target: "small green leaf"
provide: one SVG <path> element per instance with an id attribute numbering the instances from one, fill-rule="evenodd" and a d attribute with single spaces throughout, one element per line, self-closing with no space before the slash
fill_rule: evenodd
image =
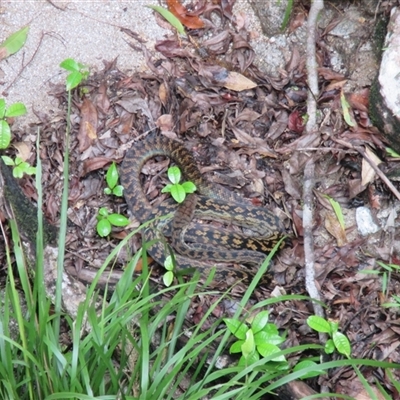
<path id="1" fill-rule="evenodd" d="M 11 131 L 8 123 L 4 120 L 0 120 L 0 149 L 7 149 L 11 141 Z"/>
<path id="2" fill-rule="evenodd" d="M 164 263 L 164 268 L 168 270 L 169 271 L 173 271 L 174 267 L 173 260 L 171 256 L 169 255 L 168 255 L 165 260 Z"/>
<path id="3" fill-rule="evenodd" d="M 115 162 L 113 162 L 108 169 L 107 173 L 106 174 L 106 181 L 109 188 L 112 189 L 117 185 L 118 179 L 119 177 L 117 168 Z"/>
<path id="4" fill-rule="evenodd" d="M 163 276 L 163 281 L 165 286 L 168 287 L 172 284 L 174 276 L 174 275 L 172 271 L 167 271 Z"/>
<path id="5" fill-rule="evenodd" d="M 129 219 L 122 215 L 121 214 L 113 213 L 108 216 L 108 219 L 111 224 L 115 226 L 121 227 L 125 226 L 129 224 Z"/>
<path id="6" fill-rule="evenodd" d="M 174 166 L 169 168 L 168 167 L 168 172 L 167 172 L 169 180 L 173 183 L 171 184 L 177 184 L 180 182 L 181 178 L 181 172 L 179 168 L 180 167 Z"/>
<path id="7" fill-rule="evenodd" d="M 0 119 L 3 119 L 5 116 L 6 107 L 6 103 L 4 99 L 0 99 Z"/>
<path id="8" fill-rule="evenodd" d="M 281 351 L 278 346 L 268 343 L 264 343 L 264 344 L 257 346 L 257 349 L 260 354 L 264 357 L 268 357 L 273 355 Z M 285 361 L 285 357 L 283 355 L 276 357 L 272 358 L 272 361 L 279 361 L 277 362 Z"/>
<path id="9" fill-rule="evenodd" d="M 2 156 L 2 158 L 5 164 L 9 166 L 14 166 L 15 164 L 13 160 L 8 156 L 4 156 L 6 155 Z"/>
<path id="10" fill-rule="evenodd" d="M 243 356 L 247 359 L 251 354 L 255 353 L 256 349 L 255 348 L 254 335 L 252 329 L 248 329 L 246 333 L 246 337 L 241 347 L 242 352 Z"/>
<path id="11" fill-rule="evenodd" d="M 175 201 L 179 203 L 181 203 L 185 200 L 186 196 L 186 193 L 183 188 L 182 185 L 178 184 L 174 184 L 171 189 L 171 194 Z"/>
<path id="12" fill-rule="evenodd" d="M 332 321 L 328 321 L 330 325 L 330 333 L 333 334 L 333 333 L 338 331 L 339 326 L 338 322 Z"/>
<path id="13" fill-rule="evenodd" d="M 177 17 L 176 17 L 168 10 L 160 6 L 156 6 L 148 5 L 146 7 L 150 8 L 157 12 L 163 17 L 177 30 L 179 34 L 184 35 L 185 33 L 184 27 Z"/>
<path id="14" fill-rule="evenodd" d="M 114 188 L 112 192 L 115 196 L 120 197 L 124 196 L 123 195 L 123 187 L 122 185 L 118 185 L 115 187 Z"/>
<path id="15" fill-rule="evenodd" d="M 0 46 L 0 48 L 5 48 L 7 53 L 6 57 L 15 53 L 21 49 L 24 45 L 26 41 L 29 28 L 30 27 L 26 26 L 8 37 Z"/>
<path id="16" fill-rule="evenodd" d="M 106 218 L 102 219 L 97 223 L 96 229 L 99 236 L 104 237 L 108 236 L 111 232 L 111 230 L 112 228 L 110 223 Z"/>
<path id="17" fill-rule="evenodd" d="M 285 339 L 280 336 L 279 333 L 265 332 L 267 331 L 263 330 L 255 334 L 255 340 L 257 345 L 260 345 L 264 343 L 268 343 L 278 345 L 282 343 Z M 270 325 L 274 325 L 272 324 L 267 324 Z"/>
<path id="18" fill-rule="evenodd" d="M 106 195 L 110 195 L 112 193 L 111 189 L 107 187 L 108 188 L 104 188 L 104 192 Z"/>
<path id="19" fill-rule="evenodd" d="M 68 58 L 61 62 L 59 66 L 62 68 L 72 72 L 79 72 L 81 68 L 80 69 L 80 64 L 73 59 L 72 58 Z"/>
<path id="20" fill-rule="evenodd" d="M 326 196 L 328 199 L 333 209 L 341 227 L 344 231 L 345 227 L 345 224 L 343 215 L 341 207 L 339 203 L 335 200 L 329 196 Z"/>
<path id="21" fill-rule="evenodd" d="M 364 274 L 369 274 L 378 275 L 382 273 L 381 271 L 375 270 L 368 270 L 364 269 L 357 272 Z"/>
<path id="22" fill-rule="evenodd" d="M 385 149 L 387 154 L 391 157 L 396 158 L 400 158 L 400 154 L 398 153 L 394 150 L 392 148 L 386 147 Z"/>
<path id="23" fill-rule="evenodd" d="M 19 179 L 23 177 L 24 173 L 23 167 L 22 169 L 21 166 L 16 166 L 13 170 L 13 175 L 14 177 Z"/>
<path id="24" fill-rule="evenodd" d="M 254 333 L 256 333 L 260 331 L 265 327 L 268 322 L 269 316 L 269 312 L 267 311 L 261 311 L 255 316 L 251 324 L 251 327 Z"/>
<path id="25" fill-rule="evenodd" d="M 297 363 L 293 369 L 293 372 L 301 371 L 303 369 L 313 366 L 315 366 L 315 371 L 311 371 L 306 373 L 299 378 L 301 379 L 305 379 L 314 377 L 322 374 L 325 373 L 321 370 L 319 365 L 313 361 L 309 360 L 302 360 L 298 364 Z"/>
<path id="26" fill-rule="evenodd" d="M 185 192 L 188 193 L 194 193 L 197 189 L 196 185 L 192 182 L 191 181 L 187 181 L 183 183 L 182 182 L 182 186 Z"/>
<path id="27" fill-rule="evenodd" d="M 335 346 L 338 352 L 350 358 L 351 354 L 351 347 L 350 343 L 348 339 L 345 335 L 340 332 L 334 332 L 332 336 L 332 339 Z"/>
<path id="28" fill-rule="evenodd" d="M 345 97 L 344 93 L 342 91 L 340 97 L 342 109 L 345 122 L 351 127 L 357 126 L 357 125 L 352 116 L 350 112 L 350 106 Z"/>
<path id="29" fill-rule="evenodd" d="M 335 347 L 334 343 L 332 339 L 329 339 L 326 343 L 324 349 L 327 354 L 331 354 L 335 351 Z"/>
<path id="30" fill-rule="evenodd" d="M 30 166 L 25 170 L 25 172 L 26 174 L 31 175 L 35 175 L 36 173 L 36 167 Z"/>
<path id="31" fill-rule="evenodd" d="M 26 106 L 22 103 L 18 102 L 11 105 L 7 108 L 5 113 L 5 117 L 15 117 L 23 115 L 27 113 L 27 111 Z"/>
<path id="32" fill-rule="evenodd" d="M 229 351 L 231 354 L 241 353 L 242 351 L 241 347 L 244 342 L 244 340 L 239 340 L 235 342 L 231 345 Z"/>
<path id="33" fill-rule="evenodd" d="M 175 186 L 171 184 L 167 184 L 161 191 L 163 193 L 170 193 L 172 189 L 173 186 Z"/>
<path id="34" fill-rule="evenodd" d="M 329 322 L 323 318 L 318 316 L 311 316 L 307 318 L 307 323 L 310 327 L 318 332 L 322 332 L 331 333 L 331 328 Z"/>
<path id="35" fill-rule="evenodd" d="M 249 329 L 246 324 L 244 324 L 240 321 L 236 319 L 229 318 L 225 318 L 223 319 L 229 330 L 234 336 L 241 340 L 245 340 L 246 336 L 246 333 Z"/>
<path id="36" fill-rule="evenodd" d="M 99 215 L 105 217 L 107 217 L 109 214 L 107 208 L 103 207 L 99 209 Z"/>
<path id="37" fill-rule="evenodd" d="M 77 71 L 74 71 L 67 76 L 66 81 L 66 88 L 68 92 L 78 86 L 81 82 L 83 78 L 83 74 Z"/>

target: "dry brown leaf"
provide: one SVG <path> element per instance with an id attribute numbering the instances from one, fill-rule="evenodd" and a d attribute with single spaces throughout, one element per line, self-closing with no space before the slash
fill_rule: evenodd
<path id="1" fill-rule="evenodd" d="M 360 193 L 365 190 L 366 187 L 361 185 L 361 180 L 359 179 L 348 180 L 349 194 L 349 199 L 353 199 L 354 198 Z"/>
<path id="2" fill-rule="evenodd" d="M 327 213 L 326 216 L 325 223 L 325 227 L 328 232 L 333 236 L 335 237 L 338 246 L 341 247 L 347 244 L 347 240 L 346 233 L 342 228 L 337 218 L 334 214 L 330 213 Z"/>
<path id="3" fill-rule="evenodd" d="M 0 61 L 8 57 L 8 53 L 6 49 L 7 48 L 2 47 L 0 47 Z"/>
<path id="4" fill-rule="evenodd" d="M 97 108 L 104 114 L 105 114 L 106 116 L 109 111 L 110 107 L 110 101 L 107 95 L 107 86 L 105 82 L 102 82 L 98 88 L 98 92 L 95 97 L 94 103 L 95 103 Z"/>
<path id="5" fill-rule="evenodd" d="M 362 163 L 362 172 L 361 174 L 362 178 L 361 182 L 362 186 L 366 186 L 367 185 L 374 180 L 375 176 L 375 172 L 371 165 L 363 158 Z M 382 162 L 368 146 L 366 146 L 365 151 L 370 160 L 377 166 Z"/>
<path id="6" fill-rule="evenodd" d="M 168 10 L 178 18 L 182 24 L 191 29 L 195 29 L 204 28 L 204 23 L 199 17 L 194 15 L 190 15 L 188 10 L 177 0 L 167 0 Z"/>
<path id="7" fill-rule="evenodd" d="M 163 114 L 157 119 L 156 124 L 158 128 L 160 128 L 161 131 L 172 131 L 173 129 L 174 124 L 173 117 L 171 114 Z"/>
<path id="8" fill-rule="evenodd" d="M 18 157 L 20 157 L 23 161 L 27 161 L 30 157 L 32 155 L 31 146 L 26 142 L 18 142 L 13 144 L 13 147 L 16 148 L 16 149 L 18 153 Z"/>
<path id="9" fill-rule="evenodd" d="M 103 156 L 99 156 L 99 157 L 92 158 L 84 161 L 83 166 L 83 174 L 84 176 L 90 172 L 100 169 L 104 168 L 107 164 L 111 163 L 113 160 L 108 157 Z"/>
<path id="10" fill-rule="evenodd" d="M 159 89 L 159 96 L 161 103 L 165 106 L 167 102 L 168 97 L 168 93 L 169 91 L 167 87 L 164 82 L 160 84 Z"/>
<path id="11" fill-rule="evenodd" d="M 233 71 L 229 71 L 228 75 L 224 83 L 223 84 L 224 87 L 228 89 L 240 92 L 240 91 L 247 90 L 257 87 L 257 84 L 252 81 L 241 74 Z"/>
<path id="12" fill-rule="evenodd" d="M 97 111 L 93 103 L 88 99 L 84 99 L 84 100 L 80 108 L 81 116 L 81 121 L 78 134 L 79 150 L 81 153 L 89 148 L 97 138 L 97 134 L 98 118 Z"/>

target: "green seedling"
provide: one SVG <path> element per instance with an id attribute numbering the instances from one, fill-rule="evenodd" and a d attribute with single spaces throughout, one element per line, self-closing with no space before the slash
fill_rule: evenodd
<path id="1" fill-rule="evenodd" d="M 187 194 L 192 193 L 196 190 L 196 186 L 193 182 L 187 181 L 183 183 L 179 183 L 181 179 L 181 175 L 182 175 L 180 170 L 177 166 L 173 166 L 168 169 L 168 177 L 172 184 L 168 184 L 162 189 L 162 193 L 170 193 L 176 202 L 181 203 L 185 200 Z"/>
<path id="2" fill-rule="evenodd" d="M 0 99 L 0 149 L 6 149 L 9 145 L 11 141 L 11 131 L 8 121 L 7 123 L 7 118 L 15 117 L 23 115 L 27 112 L 25 105 L 22 103 L 15 103 L 6 108 L 6 103 L 4 99 Z"/>
<path id="3" fill-rule="evenodd" d="M 165 286 L 167 287 L 171 286 L 172 283 L 174 278 L 174 274 L 173 269 L 174 271 L 174 266 L 173 261 L 171 256 L 170 255 L 166 257 L 164 264 L 164 266 L 167 271 L 163 276 L 163 281 Z"/>
<path id="4" fill-rule="evenodd" d="M 349 359 L 351 355 L 351 346 L 349 341 L 347 337 L 342 333 L 338 331 L 338 323 L 330 321 L 318 316 L 310 316 L 307 320 L 308 326 L 320 333 L 327 333 L 331 338 L 326 342 L 325 347 L 325 353 L 330 354 L 337 350 L 341 354 L 345 355 Z"/>
<path id="5" fill-rule="evenodd" d="M 400 271 L 400 266 L 395 264 L 387 264 L 383 262 L 377 260 L 377 264 L 383 269 L 381 270 L 361 270 L 359 271 L 360 273 L 377 275 L 381 275 L 382 277 L 382 291 L 385 295 L 387 297 L 389 293 L 389 284 L 392 272 L 393 273 L 399 273 Z"/>
<path id="6" fill-rule="evenodd" d="M 249 326 L 237 319 L 227 318 L 223 319 L 229 330 L 238 340 L 231 345 L 230 349 L 230 353 L 242 353 L 239 363 L 240 366 L 247 366 L 259 360 L 260 356 L 265 357 L 271 356 L 281 351 L 278 345 L 282 343 L 285 339 L 279 335 L 278 327 L 272 323 L 268 323 L 269 315 L 268 311 L 261 311 L 253 318 Z M 268 367 L 274 370 L 288 369 L 288 365 L 285 356 L 281 355 L 276 357 L 272 357 Z"/>
<path id="7" fill-rule="evenodd" d="M 97 217 L 98 222 L 96 226 L 97 233 L 102 237 L 108 236 L 111 232 L 112 226 L 123 227 L 129 224 L 129 219 L 122 215 L 115 213 L 110 214 L 106 208 L 102 206 L 99 210 Z"/>
<path id="8" fill-rule="evenodd" d="M 6 156 L 2 156 L 2 158 L 5 164 L 13 167 L 13 176 L 16 178 L 22 178 L 24 174 L 33 175 L 37 174 L 36 173 L 36 168 L 31 166 L 30 164 L 24 161 L 19 157 L 17 156 L 14 161 L 11 157 Z"/>
<path id="9" fill-rule="evenodd" d="M 121 185 L 117 185 L 119 177 L 118 171 L 115 162 L 113 162 L 109 168 L 105 176 L 107 185 L 108 187 L 104 189 L 104 193 L 108 195 L 112 194 L 116 196 L 121 197 L 123 196 L 123 186 Z"/>
<path id="10" fill-rule="evenodd" d="M 89 70 L 87 66 L 78 62 L 73 59 L 69 58 L 60 63 L 60 67 L 66 69 L 64 70 L 70 71 L 66 79 L 66 87 L 67 91 L 70 91 L 79 85 L 83 80 L 87 79 L 89 74 Z"/>

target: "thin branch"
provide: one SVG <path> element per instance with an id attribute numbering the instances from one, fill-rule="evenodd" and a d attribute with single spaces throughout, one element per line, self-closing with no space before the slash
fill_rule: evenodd
<path id="1" fill-rule="evenodd" d="M 376 163 L 372 160 L 361 146 L 353 146 L 352 144 L 345 141 L 343 140 L 337 139 L 334 141 L 350 149 L 353 149 L 357 151 L 370 165 L 376 173 L 387 186 L 398 200 L 400 200 L 400 194 L 399 192 L 392 183 L 387 177 L 379 168 Z"/>
<path id="2" fill-rule="evenodd" d="M 316 29 L 319 12 L 324 8 L 324 4 L 323 0 L 313 0 L 308 17 L 307 30 L 307 48 L 306 52 L 307 64 L 307 70 L 308 84 L 309 88 L 307 102 L 307 108 L 308 120 L 306 126 L 306 131 L 309 133 L 313 132 L 316 128 L 316 118 L 317 104 L 316 99 L 319 93 L 318 88 L 318 79 L 316 55 Z"/>
<path id="3" fill-rule="evenodd" d="M 313 198 L 314 176 L 314 162 L 312 156 L 306 164 L 304 172 L 303 199 L 304 206 L 303 211 L 304 244 L 305 262 L 306 290 L 312 299 L 320 300 L 320 294 L 315 281 L 315 269 L 313 231 Z M 308 119 L 306 127 L 306 132 L 310 134 L 318 130 L 316 118 L 318 91 L 318 79 L 316 55 L 316 29 L 319 12 L 324 8 L 324 4 L 323 0 L 313 0 L 308 18 L 307 33 L 307 72 L 309 88 L 307 102 L 307 109 Z M 313 302 L 314 314 L 323 318 L 325 317 L 323 308 L 319 303 Z M 326 333 L 319 333 L 319 339 L 321 343 L 326 343 L 327 339 Z M 322 385 L 321 389 L 323 392 L 327 389 Z M 323 360 L 326 357 L 322 355 Z"/>

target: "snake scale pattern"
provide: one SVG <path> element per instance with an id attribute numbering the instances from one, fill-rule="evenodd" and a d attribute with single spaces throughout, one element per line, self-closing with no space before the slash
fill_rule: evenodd
<path id="1" fill-rule="evenodd" d="M 215 264 L 221 262 L 246 264 L 257 268 L 264 260 L 266 255 L 285 234 L 282 224 L 275 214 L 265 208 L 249 205 L 237 194 L 210 182 L 201 174 L 192 155 L 182 144 L 154 131 L 142 139 L 135 142 L 127 153 L 120 167 L 121 182 L 124 188 L 124 195 L 129 208 L 133 215 L 142 223 L 155 219 L 144 231 L 145 242 L 155 242 L 147 250 L 150 256 L 162 266 L 169 252 L 165 237 L 170 237 L 171 245 L 174 249 L 176 265 L 178 269 L 199 268 L 201 276 L 207 277 Z M 142 168 L 147 161 L 156 156 L 164 156 L 170 158 L 181 170 L 186 180 L 192 181 L 197 187 L 197 194 L 189 195 L 181 205 L 169 200 L 165 201 L 156 207 L 151 204 L 144 193 L 141 176 Z M 245 267 L 235 268 L 224 265 L 218 265 L 214 278 L 215 282 L 223 282 L 229 285 L 241 280 L 248 284 L 254 276 L 254 270 Z M 251 236 L 232 232 L 223 228 L 219 229 L 206 224 L 192 223 L 193 218 L 204 220 L 216 220 L 250 229 L 255 233 Z M 158 218 L 169 214 L 173 216 L 162 221 Z"/>

